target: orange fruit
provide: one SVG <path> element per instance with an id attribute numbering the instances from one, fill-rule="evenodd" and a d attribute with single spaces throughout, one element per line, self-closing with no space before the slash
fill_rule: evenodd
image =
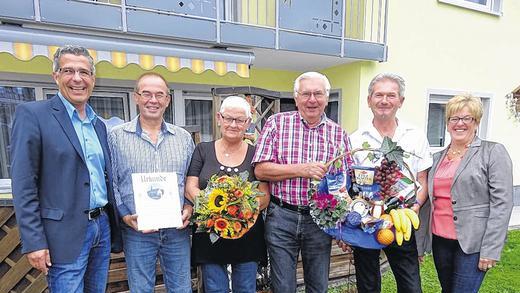
<path id="1" fill-rule="evenodd" d="M 380 216 L 380 220 L 381 219 L 385 221 L 389 221 L 387 222 L 393 223 L 392 221 L 392 217 L 388 214 L 383 214 Z"/>
<path id="2" fill-rule="evenodd" d="M 380 229 L 377 233 L 376 238 L 379 243 L 383 245 L 390 245 L 394 240 L 395 239 L 393 231 L 389 229 Z"/>

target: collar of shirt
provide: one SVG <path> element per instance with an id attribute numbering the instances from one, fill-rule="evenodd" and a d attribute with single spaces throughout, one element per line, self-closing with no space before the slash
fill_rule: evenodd
<path id="1" fill-rule="evenodd" d="M 323 125 L 324 125 L 327 120 L 327 117 L 325 113 L 322 114 L 320 118 L 320 122 L 315 126 L 314 127 L 310 127 L 309 124 L 303 117 L 299 111 L 297 111 L 298 115 L 300 120 L 303 124 L 304 125 L 309 128 L 317 128 Z"/>
<path id="2" fill-rule="evenodd" d="M 58 92 L 58 95 L 65 107 L 69 117 L 72 121 L 73 117 L 75 117 L 79 120 L 81 121 L 81 120 L 78 113 L 76 108 L 60 93 L 62 92 Z M 93 124 L 95 124 L 97 119 L 97 115 L 89 104 L 86 104 L 86 114 L 89 121 Z"/>
<path id="3" fill-rule="evenodd" d="M 363 127 L 361 127 L 359 131 L 362 136 L 369 136 L 380 143 L 382 143 L 384 138 L 374 126 L 373 123 L 369 123 Z M 398 124 L 393 137 L 391 139 L 395 142 L 399 141 L 402 136 L 407 132 L 415 129 L 413 126 L 397 118 Z"/>
<path id="4" fill-rule="evenodd" d="M 138 115 L 128 123 L 127 124 L 123 126 L 123 130 L 127 132 L 136 133 L 137 135 L 141 136 L 143 131 L 141 127 L 139 119 L 140 115 Z M 173 135 L 175 135 L 175 130 L 172 126 L 172 125 L 167 124 L 163 119 L 161 126 L 161 132 L 164 134 L 169 133 Z"/>

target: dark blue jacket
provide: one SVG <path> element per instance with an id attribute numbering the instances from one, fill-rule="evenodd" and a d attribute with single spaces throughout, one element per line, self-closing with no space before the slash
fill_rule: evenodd
<path id="1" fill-rule="evenodd" d="M 80 143 L 65 107 L 57 95 L 49 100 L 25 103 L 17 106 L 13 125 L 11 151 L 11 165 L 12 191 L 16 217 L 22 241 L 22 253 L 49 248 L 52 263 L 72 263 L 78 256 L 85 238 L 88 218 L 84 211 L 89 210 L 90 186 L 89 174 Z M 109 206 L 116 207 L 112 186 L 112 175 L 106 128 L 102 121 L 98 119 L 95 124 L 95 130 L 104 152 Z M 111 226 L 112 252 L 122 251 L 122 244 L 117 209 L 109 207 L 109 214 Z"/>

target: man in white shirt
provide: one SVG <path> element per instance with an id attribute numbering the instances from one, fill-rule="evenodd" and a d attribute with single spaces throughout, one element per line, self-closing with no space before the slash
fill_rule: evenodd
<path id="1" fill-rule="evenodd" d="M 427 197 L 427 170 L 433 165 L 428 141 L 424 133 L 412 126 L 406 124 L 395 116 L 403 104 L 405 85 L 404 81 L 399 75 L 388 73 L 382 73 L 373 78 L 368 89 L 369 94 L 367 99 L 368 105 L 373 113 L 373 119 L 371 124 L 360 128 L 350 136 L 352 149 L 361 148 L 368 143 L 370 148 L 379 148 L 385 136 L 389 137 L 405 151 L 413 155 L 403 158 L 416 179 L 422 187 L 417 194 L 417 203 L 411 208 L 417 213 Z M 387 257 L 396 280 L 398 292 L 421 292 L 421 282 L 419 272 L 419 261 L 415 237 L 412 233 L 411 240 L 402 242 L 402 246 L 398 246 L 395 242 L 383 249 Z M 356 276 L 358 292 L 381 292 L 381 279 L 379 261 L 380 250 L 353 247 L 356 269 Z M 365 158 L 367 153 L 359 152 L 354 156 L 355 164 L 369 166 L 375 163 Z"/>

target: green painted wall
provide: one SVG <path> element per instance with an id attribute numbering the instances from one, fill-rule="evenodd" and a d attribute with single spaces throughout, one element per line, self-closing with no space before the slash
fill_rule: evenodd
<path id="1" fill-rule="evenodd" d="M 341 125 L 350 133 L 358 128 L 359 114 L 358 109 L 365 99 L 361 98 L 367 96 L 363 92 L 364 85 L 361 81 L 361 74 L 364 67 L 372 62 L 359 62 L 351 63 L 328 68 L 321 71 L 324 74 L 330 79 L 332 89 L 341 89 Z"/>
<path id="2" fill-rule="evenodd" d="M 181 83 L 213 85 L 232 86 L 254 86 L 276 91 L 292 91 L 293 81 L 301 72 L 260 69 L 251 69 L 249 78 L 242 78 L 232 72 L 220 77 L 215 72 L 208 70 L 201 74 L 195 74 L 190 70 L 185 68 L 177 72 L 171 72 L 162 66 L 158 66 L 153 70 L 161 74 L 170 82 Z M 0 53 L 0 72 L 50 75 L 52 71 L 52 62 L 47 58 L 42 56 L 38 56 L 29 61 L 22 61 L 7 53 Z M 139 76 L 146 71 L 134 64 L 130 64 L 123 68 L 116 68 L 108 62 L 104 61 L 96 64 L 96 77 L 100 78 L 126 80 L 135 80 Z"/>

